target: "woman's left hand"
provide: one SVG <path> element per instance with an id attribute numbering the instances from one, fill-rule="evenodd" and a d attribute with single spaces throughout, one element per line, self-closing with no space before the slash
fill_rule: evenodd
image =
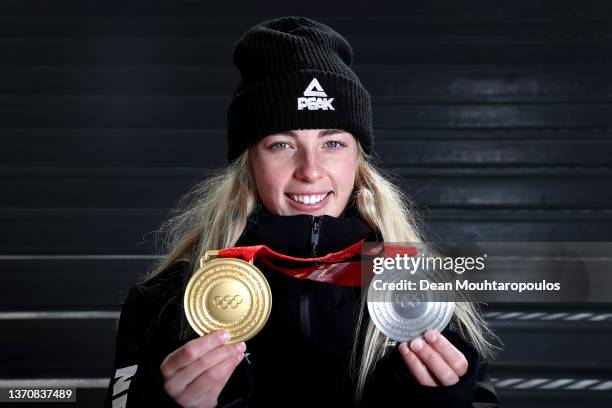
<path id="1" fill-rule="evenodd" d="M 466 373 L 468 369 L 468 362 L 464 355 L 447 339 L 437 331 L 430 330 L 425 333 L 425 341 L 419 337 L 412 340 L 409 348 L 405 342 L 399 344 L 399 350 L 410 371 L 414 377 L 420 384 L 428 386 L 439 386 L 437 385 L 449 386 L 457 383 L 460 377 Z"/>

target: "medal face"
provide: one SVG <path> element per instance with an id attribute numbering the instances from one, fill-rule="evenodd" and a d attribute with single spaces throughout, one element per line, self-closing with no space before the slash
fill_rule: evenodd
<path id="1" fill-rule="evenodd" d="M 204 263 L 193 275 L 188 283 L 184 296 L 184 307 L 187 318 L 191 326 L 198 334 L 202 335 L 219 330 L 227 330 L 230 334 L 230 338 L 226 344 L 230 344 L 248 340 L 256 335 L 264 326 L 271 312 L 272 297 L 269 284 L 259 269 L 250 263 L 237 258 L 216 258 Z"/>
<path id="2" fill-rule="evenodd" d="M 433 329 L 441 332 L 449 322 L 454 312 L 454 302 L 447 301 L 441 302 L 435 299 L 431 292 L 403 290 L 376 290 L 375 287 L 380 287 L 384 284 L 393 284 L 400 283 L 407 275 L 390 271 L 375 277 L 370 284 L 367 295 L 367 303 L 369 314 L 373 322 L 382 333 L 393 340 L 401 342 L 408 342 L 414 338 L 422 335 L 428 330 Z"/>

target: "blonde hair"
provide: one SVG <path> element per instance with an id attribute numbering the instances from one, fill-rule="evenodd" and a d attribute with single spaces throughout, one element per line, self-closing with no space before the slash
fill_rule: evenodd
<path id="1" fill-rule="evenodd" d="M 183 196 L 157 231 L 162 238 L 155 242 L 162 259 L 141 281 L 146 282 L 181 260 L 190 262 L 190 271 L 183 277 L 185 284 L 195 270 L 197 262 L 208 250 L 234 246 L 244 230 L 249 216 L 256 207 L 258 199 L 253 175 L 250 168 L 247 150 L 226 167 L 216 171 L 204 179 Z M 424 242 L 419 232 L 421 223 L 411 200 L 393 181 L 395 175 L 376 168 L 372 163 L 372 157 L 366 154 L 358 143 L 358 160 L 356 168 L 354 203 L 360 215 L 381 237 L 386 242 Z M 389 349 L 386 345 L 389 339 L 365 316 L 366 296 L 362 296 L 356 329 L 355 341 L 351 355 L 351 375 L 355 383 L 355 401 L 359 401 L 368 378 L 373 371 L 378 360 L 385 356 Z M 487 335 L 493 335 L 476 304 L 466 301 L 458 301 L 450 325 L 475 347 L 481 356 L 488 359 L 492 354 L 493 345 L 487 340 Z M 181 313 L 181 339 L 186 339 L 194 334 L 185 317 Z"/>

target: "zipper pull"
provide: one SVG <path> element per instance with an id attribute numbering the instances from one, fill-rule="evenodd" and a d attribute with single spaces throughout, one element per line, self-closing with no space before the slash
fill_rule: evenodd
<path id="1" fill-rule="evenodd" d="M 318 243 L 319 238 L 320 218 L 319 216 L 312 216 L 312 221 L 313 221 L 311 233 L 311 257 L 316 257 L 316 251 Z"/>

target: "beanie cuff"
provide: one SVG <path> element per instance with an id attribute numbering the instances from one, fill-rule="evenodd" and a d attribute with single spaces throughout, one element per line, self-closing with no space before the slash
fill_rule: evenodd
<path id="1" fill-rule="evenodd" d="M 370 95 L 357 79 L 322 70 L 300 70 L 266 79 L 236 93 L 228 109 L 228 147 L 227 160 L 231 161 L 238 157 L 245 149 L 265 136 L 285 131 L 300 129 L 342 129 L 352 134 L 361 144 L 366 153 L 370 153 L 372 146 L 372 124 Z M 312 83 L 315 78 L 322 89 L 315 87 L 312 93 L 305 93 Z"/>

